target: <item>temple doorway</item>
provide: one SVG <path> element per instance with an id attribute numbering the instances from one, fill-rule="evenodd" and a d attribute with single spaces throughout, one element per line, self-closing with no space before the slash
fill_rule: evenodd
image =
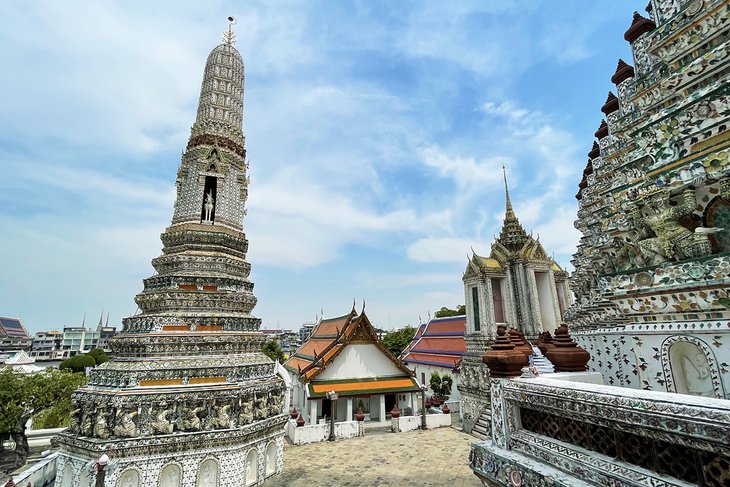
<path id="1" fill-rule="evenodd" d="M 396 395 L 394 394 L 385 394 L 385 408 L 386 414 L 387 416 L 394 407 L 396 403 Z M 385 419 L 384 417 L 381 421 Z"/>

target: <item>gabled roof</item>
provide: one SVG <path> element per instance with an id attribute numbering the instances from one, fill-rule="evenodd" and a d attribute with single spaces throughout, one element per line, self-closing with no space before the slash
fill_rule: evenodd
<path id="1" fill-rule="evenodd" d="M 363 310 L 359 316 L 353 307 L 350 313 L 339 317 L 321 320 L 313 330 L 308 340 L 282 365 L 289 370 L 298 373 L 301 381 L 307 383 L 323 372 L 326 368 L 349 343 L 370 343 L 376 345 L 406 376 L 411 376 L 412 372 L 398 359 L 391 354 L 383 345 L 370 321 Z"/>
<path id="2" fill-rule="evenodd" d="M 412 348 L 416 344 L 418 340 L 422 335 L 427 325 L 426 323 L 421 323 L 418 327 L 415 334 L 413 338 L 399 356 L 399 359 L 403 360 L 403 358 Z"/>
<path id="3" fill-rule="evenodd" d="M 420 337 L 412 342 L 402 355 L 402 359 L 406 364 L 415 363 L 438 366 L 452 369 L 458 368 L 466 349 L 464 337 L 466 329 L 466 315 L 432 319 L 425 327 Z"/>
<path id="4" fill-rule="evenodd" d="M 31 338 L 26 331 L 19 319 L 15 318 L 0 317 L 0 336 L 16 337 L 21 338 Z"/>

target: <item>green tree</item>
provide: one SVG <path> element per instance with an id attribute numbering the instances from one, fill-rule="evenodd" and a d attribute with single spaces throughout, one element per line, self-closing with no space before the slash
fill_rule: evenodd
<path id="1" fill-rule="evenodd" d="M 383 338 L 383 344 L 396 358 L 400 355 L 413 338 L 415 336 L 416 330 L 413 326 L 407 325 L 405 327 L 388 332 Z"/>
<path id="2" fill-rule="evenodd" d="M 434 395 L 442 397 L 445 400 L 447 400 L 451 392 L 453 384 L 453 378 L 447 375 L 440 376 L 437 372 L 432 372 L 429 382 L 430 387 Z"/>
<path id="3" fill-rule="evenodd" d="M 88 355 L 92 356 L 95 360 L 96 365 L 100 365 L 105 362 L 109 361 L 109 358 L 104 350 L 99 348 L 94 348 L 88 352 Z"/>
<path id="4" fill-rule="evenodd" d="M 94 367 L 97 363 L 93 356 L 89 354 L 85 354 L 83 355 L 77 355 L 61 362 L 59 366 L 59 370 L 69 370 L 72 372 L 84 372 L 86 367 Z"/>
<path id="5" fill-rule="evenodd" d="M 465 305 L 457 305 L 456 309 L 452 309 L 445 307 L 441 308 L 433 314 L 437 318 L 465 315 L 466 311 Z"/>
<path id="6" fill-rule="evenodd" d="M 270 358 L 275 361 L 284 362 L 284 354 L 280 347 L 278 340 L 268 340 L 262 348 L 262 352 Z"/>
<path id="7" fill-rule="evenodd" d="M 71 407 L 70 398 L 72 392 L 85 383 L 87 378 L 83 375 L 51 369 L 33 374 L 22 374 L 7 368 L 0 371 L 0 436 L 9 433 L 15 443 L 15 468 L 22 466 L 25 462 L 29 453 L 29 448 L 26 433 L 26 424 L 30 418 L 40 414 L 53 415 L 57 417 L 68 416 Z"/>

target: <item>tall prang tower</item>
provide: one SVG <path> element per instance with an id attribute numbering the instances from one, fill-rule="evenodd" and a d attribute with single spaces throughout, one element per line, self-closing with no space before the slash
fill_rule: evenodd
<path id="1" fill-rule="evenodd" d="M 238 486 L 257 485 L 283 469 L 284 382 L 275 372 L 275 364 L 260 351 L 266 338 L 258 331 L 261 321 L 250 314 L 256 303 L 246 255 L 248 242 L 242 229 L 248 185 L 245 139 L 242 131 L 244 66 L 241 54 L 232 46 L 236 39 L 229 24 L 223 43 L 212 50 L 206 62 L 197 115 L 177 176 L 177 194 L 172 222 L 162 235 L 163 251 L 152 263 L 157 274 L 144 280 L 144 290 L 135 297 L 141 313 L 123 320 L 123 330 L 112 342 L 112 360 L 93 369 L 88 384 L 74 392 L 70 427 L 60 435 L 56 487 L 95 486 L 100 456 L 109 456 L 104 485 L 129 487 Z"/>

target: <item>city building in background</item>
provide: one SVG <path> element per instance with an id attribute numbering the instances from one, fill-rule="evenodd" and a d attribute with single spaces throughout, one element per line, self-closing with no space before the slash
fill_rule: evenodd
<path id="1" fill-rule="evenodd" d="M 63 344 L 64 332 L 60 331 L 42 331 L 37 333 L 33 336 L 31 349 L 29 355 L 38 361 L 49 360 L 62 360 L 70 356 L 70 350 L 63 350 Z"/>

